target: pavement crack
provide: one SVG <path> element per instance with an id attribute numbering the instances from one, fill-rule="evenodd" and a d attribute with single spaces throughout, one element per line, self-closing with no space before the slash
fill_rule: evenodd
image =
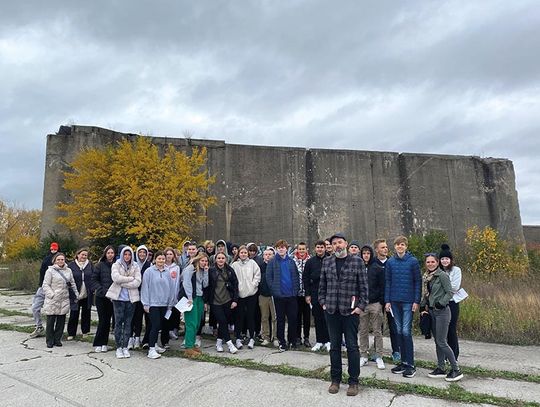
<path id="1" fill-rule="evenodd" d="M 394 401 L 399 395 L 395 394 L 391 399 L 387 407 L 391 407 Z"/>
<path id="2" fill-rule="evenodd" d="M 97 380 L 103 377 L 104 375 L 104 374 L 103 370 L 99 367 L 93 364 L 94 363 L 87 362 L 83 362 L 86 364 L 92 366 L 97 369 L 100 373 L 100 375 L 96 377 L 92 377 L 85 380 L 88 380 L 86 381 Z"/>
<path id="3" fill-rule="evenodd" d="M 120 369 L 119 369 L 113 366 L 107 361 L 105 359 L 96 357 L 91 353 L 87 353 L 87 356 L 92 359 L 97 361 L 107 366 L 112 370 L 120 372 L 126 374 L 130 373 Z"/>

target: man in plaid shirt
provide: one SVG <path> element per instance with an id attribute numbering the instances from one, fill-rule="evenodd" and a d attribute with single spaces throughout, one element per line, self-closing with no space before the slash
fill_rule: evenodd
<path id="1" fill-rule="evenodd" d="M 325 312 L 331 346 L 330 352 L 331 370 L 331 384 L 328 390 L 332 395 L 338 392 L 342 376 L 341 345 L 342 336 L 345 337 L 347 352 L 349 381 L 348 396 L 354 396 L 358 394 L 358 388 L 360 369 L 360 360 L 358 342 L 359 313 L 364 310 L 368 302 L 368 287 L 367 274 L 362 266 L 362 258 L 347 254 L 347 241 L 344 235 L 336 232 L 329 240 L 333 247 L 334 253 L 323 260 L 319 290 L 319 302 Z"/>

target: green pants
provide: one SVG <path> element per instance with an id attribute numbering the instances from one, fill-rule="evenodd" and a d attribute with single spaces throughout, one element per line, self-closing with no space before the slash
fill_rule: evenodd
<path id="1" fill-rule="evenodd" d="M 188 349 L 193 348 L 195 344 L 196 334 L 200 325 L 204 309 L 204 304 L 202 296 L 198 296 L 193 299 L 193 306 L 192 310 L 184 313 L 185 327 L 185 348 Z"/>

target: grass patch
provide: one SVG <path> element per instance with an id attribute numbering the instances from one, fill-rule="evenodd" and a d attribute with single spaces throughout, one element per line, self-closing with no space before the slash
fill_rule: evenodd
<path id="1" fill-rule="evenodd" d="M 32 317 L 32 314 L 23 312 L 21 311 L 11 310 L 0 308 L 0 315 L 7 316 L 17 316 Z"/>
<path id="2" fill-rule="evenodd" d="M 26 291 L 35 292 L 39 284 L 39 273 L 41 262 L 28 260 L 20 260 L 9 263 L 1 264 L 0 267 L 0 287 Z"/>

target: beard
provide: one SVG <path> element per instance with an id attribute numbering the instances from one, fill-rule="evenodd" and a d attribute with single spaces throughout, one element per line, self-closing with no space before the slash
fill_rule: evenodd
<path id="1" fill-rule="evenodd" d="M 345 248 L 341 249 L 337 249 L 334 253 L 334 255 L 338 258 L 345 258 L 347 255 L 347 249 Z"/>

